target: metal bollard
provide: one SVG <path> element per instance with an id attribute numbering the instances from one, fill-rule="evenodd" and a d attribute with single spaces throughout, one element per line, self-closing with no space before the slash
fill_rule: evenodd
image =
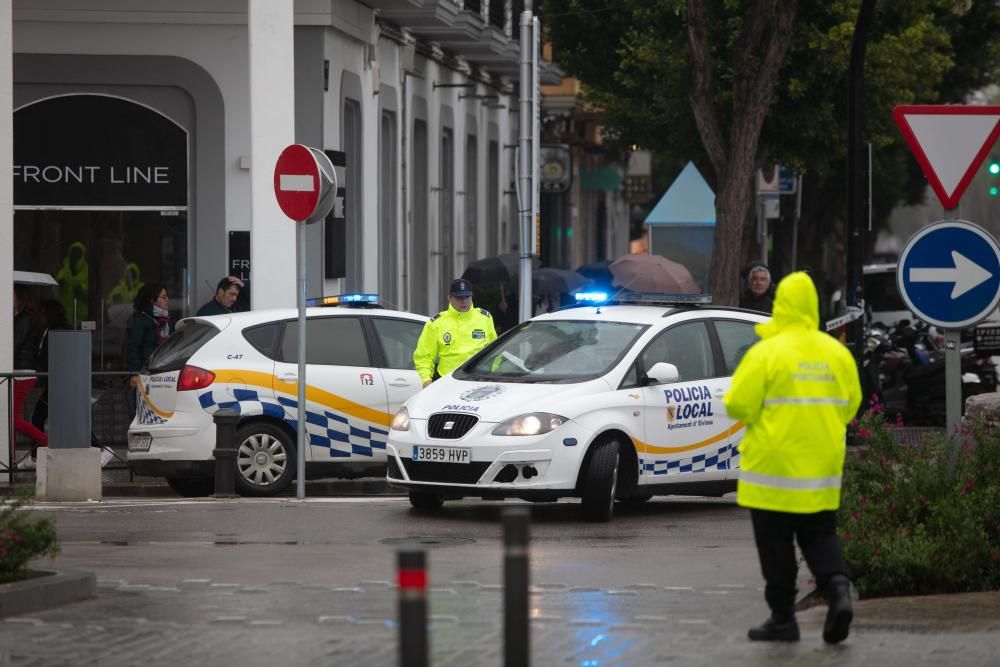
<path id="1" fill-rule="evenodd" d="M 429 650 L 427 632 L 427 587 L 426 556 L 424 550 L 400 550 L 398 554 L 399 624 L 399 654 L 401 667 L 427 667 Z"/>
<path id="2" fill-rule="evenodd" d="M 236 458 L 237 454 L 235 438 L 236 425 L 239 419 L 239 414 L 231 409 L 226 408 L 218 410 L 212 418 L 216 426 L 216 445 L 213 453 L 215 460 L 215 490 L 214 497 L 223 498 L 236 497 L 235 488 Z"/>
<path id="3" fill-rule="evenodd" d="M 530 512 L 528 508 L 519 507 L 506 509 L 503 514 L 504 551 L 504 667 L 526 667 L 530 664 L 529 609 L 529 536 Z"/>

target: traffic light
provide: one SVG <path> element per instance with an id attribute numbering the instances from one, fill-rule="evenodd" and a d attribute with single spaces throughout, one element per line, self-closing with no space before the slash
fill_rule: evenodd
<path id="1" fill-rule="evenodd" d="M 1000 160 L 991 157 L 987 165 L 987 170 L 989 175 L 994 178 L 990 178 L 990 183 L 988 187 L 988 193 L 990 197 L 995 197 L 1000 196 L 1000 184 L 996 177 L 1000 177 Z"/>

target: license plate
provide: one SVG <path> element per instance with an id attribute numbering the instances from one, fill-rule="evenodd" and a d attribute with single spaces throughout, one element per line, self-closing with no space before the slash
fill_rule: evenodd
<path id="1" fill-rule="evenodd" d="M 471 463 L 471 450 L 467 448 L 441 447 L 417 446 L 413 446 L 412 459 L 414 461 L 428 462 L 459 463 L 466 464 Z"/>
<path id="2" fill-rule="evenodd" d="M 147 451 L 150 449 L 152 441 L 152 436 L 148 434 L 138 434 L 134 435 L 129 435 L 128 444 L 128 451 Z"/>

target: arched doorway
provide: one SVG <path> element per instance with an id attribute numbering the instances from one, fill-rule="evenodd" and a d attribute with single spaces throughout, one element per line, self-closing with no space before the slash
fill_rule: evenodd
<path id="1" fill-rule="evenodd" d="M 94 370 L 123 370 L 124 346 L 132 300 L 142 283 L 161 283 L 172 297 L 172 319 L 182 317 L 188 283 L 188 134 L 181 126 L 152 108 L 121 97 L 93 94 L 69 94 L 38 100 L 14 112 L 14 268 L 50 273 L 60 285 L 37 294 L 38 300 L 55 299 L 65 307 L 69 321 L 94 331 Z"/>

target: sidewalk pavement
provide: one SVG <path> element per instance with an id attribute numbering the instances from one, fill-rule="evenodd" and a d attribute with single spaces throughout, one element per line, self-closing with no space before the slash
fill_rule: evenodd
<path id="1" fill-rule="evenodd" d="M 180 498 L 162 478 L 135 476 L 131 476 L 127 468 L 113 467 L 102 470 L 102 489 L 104 498 Z M 307 480 L 305 486 L 305 497 L 399 496 L 405 496 L 405 492 L 391 487 L 381 478 L 371 477 L 351 480 L 339 479 L 327 479 Z M 31 471 L 16 471 L 15 476 L 15 488 L 22 487 L 35 488 L 35 473 Z M 0 472 L 0 495 L 9 488 L 8 474 Z M 295 481 L 279 497 L 295 497 L 297 490 Z"/>

